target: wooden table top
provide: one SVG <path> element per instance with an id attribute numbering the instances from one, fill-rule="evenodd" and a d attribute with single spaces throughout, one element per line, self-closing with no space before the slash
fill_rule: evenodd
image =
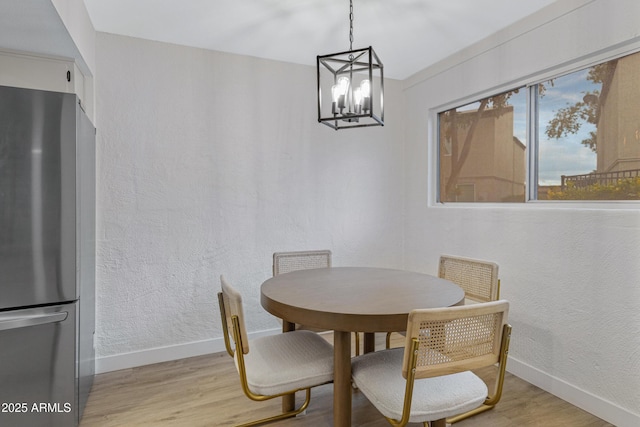
<path id="1" fill-rule="evenodd" d="M 265 281 L 261 287 L 261 304 L 270 313 L 287 321 L 303 324 L 314 327 L 339 331 L 380 332 L 398 331 L 406 329 L 408 313 L 413 309 L 443 307 L 456 305 L 464 303 L 464 291 L 452 282 L 427 274 L 391 269 L 364 267 L 335 267 L 317 269 L 301 270 L 279 275 Z"/>

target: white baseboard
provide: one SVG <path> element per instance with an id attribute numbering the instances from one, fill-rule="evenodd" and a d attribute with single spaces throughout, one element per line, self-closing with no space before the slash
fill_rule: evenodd
<path id="1" fill-rule="evenodd" d="M 95 370 L 97 374 L 125 369 L 186 358 L 225 351 L 224 338 L 220 338 L 156 348 L 96 358 Z M 263 336 L 276 334 L 282 331 L 279 329 L 272 329 L 249 334 L 249 339 L 253 339 Z"/>
<path id="2" fill-rule="evenodd" d="M 507 371 L 520 378 L 600 418 L 618 427 L 633 427 L 640 426 L 640 414 L 635 414 L 608 401 L 603 399 L 564 381 L 550 375 L 514 358 L 510 357 L 507 364 Z"/>

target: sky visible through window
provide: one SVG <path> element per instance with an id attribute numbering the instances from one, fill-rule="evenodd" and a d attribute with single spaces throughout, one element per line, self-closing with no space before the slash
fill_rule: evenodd
<path id="1" fill-rule="evenodd" d="M 584 70 L 543 82 L 545 89 L 544 95 L 538 99 L 538 116 L 539 120 L 538 129 L 538 186 L 561 185 L 561 175 L 576 175 L 590 173 L 596 169 L 596 153 L 580 142 L 588 137 L 590 131 L 596 131 L 595 125 L 583 122 L 577 134 L 570 134 L 558 139 L 548 137 L 545 133 L 547 125 L 560 109 L 581 101 L 585 94 L 600 89 L 600 85 L 587 80 L 588 69 Z M 526 125 L 527 121 L 526 102 L 527 91 L 523 88 L 509 97 L 509 104 L 514 107 L 514 136 L 527 146 L 527 136 Z M 459 110 L 477 109 L 479 104 L 475 102 Z"/>
<path id="2" fill-rule="evenodd" d="M 580 102 L 586 93 L 600 90 L 600 85 L 587 80 L 588 69 L 587 69 L 544 82 L 545 90 L 544 95 L 539 97 L 538 112 L 539 116 L 538 141 L 539 146 L 538 165 L 538 185 L 560 185 L 562 175 L 576 175 L 590 173 L 596 169 L 596 153 L 580 142 L 587 138 L 590 131 L 596 131 L 595 125 L 583 122 L 577 133 L 568 135 L 558 139 L 551 139 L 545 134 L 546 126 L 559 109 Z M 516 133 L 522 130 L 513 129 Z M 520 123 L 513 124 L 519 127 Z"/>
<path id="3" fill-rule="evenodd" d="M 591 131 L 596 132 L 595 125 L 580 120 L 580 129 L 574 134 L 569 134 L 560 138 L 549 138 L 545 132 L 548 124 L 561 109 L 582 101 L 584 96 L 588 92 L 600 91 L 600 84 L 596 84 L 586 78 L 590 69 L 586 69 L 540 83 L 544 88 L 544 94 L 538 97 L 538 123 L 533 125 L 538 126 L 538 155 L 537 159 L 538 171 L 538 186 L 560 186 L 562 175 L 571 176 L 591 173 L 596 169 L 597 163 L 596 153 L 581 142 L 588 138 Z M 517 92 L 511 93 L 507 103 L 513 107 L 513 134 L 519 141 L 528 147 L 527 128 L 527 88 L 520 88 Z M 479 108 L 480 102 L 474 102 L 457 108 L 458 112 L 467 111 L 475 111 Z"/>
<path id="4" fill-rule="evenodd" d="M 578 133 L 568 135 L 558 139 L 550 138 L 545 134 L 546 126 L 560 109 L 581 101 L 586 92 L 592 92 L 601 88 L 587 79 L 588 69 L 554 79 L 553 84 L 549 81 L 544 82 L 545 90 L 543 97 L 539 97 L 538 112 L 539 123 L 538 128 L 538 185 L 560 185 L 562 175 L 576 175 L 590 173 L 596 169 L 596 153 L 580 142 L 588 137 L 590 131 L 596 131 L 595 125 L 583 122 Z M 528 145 L 526 127 L 527 118 L 526 107 L 526 90 L 522 89 L 510 97 L 509 102 L 514 108 L 514 134 L 523 144 Z"/>
<path id="5" fill-rule="evenodd" d="M 617 58 L 535 84 L 492 95 L 475 102 L 439 113 L 439 202 L 527 202 L 527 193 L 535 200 L 640 200 L 640 121 L 637 116 L 640 106 L 640 53 Z M 537 109 L 534 116 L 527 111 L 529 105 Z M 536 182 L 530 182 L 534 174 Z"/>

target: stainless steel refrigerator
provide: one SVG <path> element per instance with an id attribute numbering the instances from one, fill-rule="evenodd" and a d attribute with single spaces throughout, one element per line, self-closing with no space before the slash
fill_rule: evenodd
<path id="1" fill-rule="evenodd" d="M 65 427 L 78 425 L 94 378 L 95 273 L 95 128 L 81 109 L 76 95 L 0 86 L 0 426 Z"/>

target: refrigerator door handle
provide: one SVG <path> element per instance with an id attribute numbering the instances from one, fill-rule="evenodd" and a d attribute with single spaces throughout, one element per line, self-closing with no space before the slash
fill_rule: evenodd
<path id="1" fill-rule="evenodd" d="M 48 314 L 17 316 L 10 316 L 4 317 L 0 314 L 0 330 L 7 330 L 28 327 L 50 323 L 62 322 L 68 318 L 68 312 L 64 312 L 60 312 Z"/>

